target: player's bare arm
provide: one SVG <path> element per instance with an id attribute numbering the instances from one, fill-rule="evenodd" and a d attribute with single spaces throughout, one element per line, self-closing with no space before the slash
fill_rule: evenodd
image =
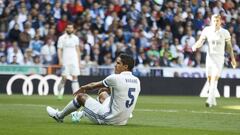
<path id="1" fill-rule="evenodd" d="M 62 66 L 62 48 L 58 48 L 58 55 L 59 65 Z"/>
<path id="2" fill-rule="evenodd" d="M 105 87 L 102 82 L 103 81 L 98 81 L 100 82 L 94 82 L 81 86 L 80 89 L 73 94 L 75 96 L 80 93 L 87 93 L 85 92 L 89 91 L 101 88 Z"/>
<path id="3" fill-rule="evenodd" d="M 202 36 L 200 36 L 200 37 L 197 41 L 192 47 L 192 51 L 195 52 L 197 48 L 200 48 L 203 44 L 205 42 L 205 38 Z"/>
<path id="4" fill-rule="evenodd" d="M 106 87 L 102 88 L 98 90 L 98 94 L 102 93 L 103 92 L 111 93 L 111 92 L 110 88 Z"/>
<path id="5" fill-rule="evenodd" d="M 227 40 L 226 43 L 226 51 L 230 54 L 232 67 L 235 68 L 236 68 L 237 65 L 236 62 L 233 51 L 231 40 Z"/>

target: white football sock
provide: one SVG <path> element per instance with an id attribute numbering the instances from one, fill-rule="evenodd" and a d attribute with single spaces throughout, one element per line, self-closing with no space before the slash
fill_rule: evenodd
<path id="1" fill-rule="evenodd" d="M 79 91 L 79 85 L 78 80 L 74 80 L 70 83 L 72 84 L 72 90 L 74 94 L 78 89 Z"/>
<path id="2" fill-rule="evenodd" d="M 216 79 L 213 83 L 214 88 L 214 92 L 213 105 L 217 106 L 215 105 L 217 105 L 216 99 L 216 95 L 215 94 L 217 90 L 218 82 Z"/>
<path id="3" fill-rule="evenodd" d="M 212 80 L 211 79 L 209 86 L 209 93 L 208 98 L 206 102 L 210 104 L 211 106 L 213 104 L 215 97 L 214 90 L 215 92 L 214 85 L 215 87 L 214 82 L 216 81 Z"/>
<path id="4" fill-rule="evenodd" d="M 64 87 L 66 80 L 62 78 L 58 86 L 58 90 L 59 94 L 59 96 L 62 90 L 63 88 L 64 90 Z"/>
<path id="5" fill-rule="evenodd" d="M 67 104 L 63 110 L 57 113 L 58 117 L 62 119 L 63 118 L 72 112 L 78 110 L 76 109 L 80 108 L 81 105 L 79 104 L 76 98 L 75 98 Z"/>

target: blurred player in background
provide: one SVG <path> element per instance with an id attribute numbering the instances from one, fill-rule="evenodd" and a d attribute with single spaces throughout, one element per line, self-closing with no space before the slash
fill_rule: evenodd
<path id="1" fill-rule="evenodd" d="M 134 66 L 134 61 L 133 57 L 126 54 L 121 54 L 116 58 L 115 70 L 115 74 L 110 75 L 102 81 L 90 83 L 86 85 L 80 87 L 78 91 L 74 93 L 75 98 L 61 111 L 56 110 L 49 106 L 46 108 L 48 113 L 50 117 L 54 118 L 57 122 L 63 122 L 64 117 L 71 113 L 71 112 L 75 111 L 82 106 L 84 107 L 83 110 L 85 114 L 89 119 L 95 123 L 100 124 L 122 125 L 126 125 L 129 118 L 135 107 L 140 91 L 140 83 L 139 79 L 132 74 L 132 70 Z M 95 100 L 86 93 L 88 91 L 94 90 L 96 89 L 101 89 L 99 97 L 99 101 Z M 111 96 L 107 96 L 109 95 L 103 90 L 111 91 Z"/>
<path id="2" fill-rule="evenodd" d="M 59 38 L 57 48 L 58 46 L 58 53 L 59 65 L 62 66 L 62 79 L 58 87 L 59 93 L 59 94 L 58 98 L 61 99 L 62 98 L 62 94 L 61 92 L 64 87 L 65 84 L 68 76 L 71 76 L 72 78 L 72 87 L 73 93 L 77 91 L 79 89 L 78 76 L 79 74 L 80 76 L 80 57 L 79 42 L 79 38 L 73 33 L 74 31 L 74 27 L 72 23 L 69 23 L 66 28 L 66 32 L 61 36 Z"/>
<path id="3" fill-rule="evenodd" d="M 206 39 L 208 42 L 208 49 L 206 59 L 206 67 L 207 81 L 209 84 L 209 93 L 208 97 L 206 101 L 206 107 L 210 107 L 218 105 L 217 104 L 214 90 L 217 90 L 218 80 L 222 71 L 224 64 L 224 59 L 225 47 L 231 58 L 231 63 L 234 69 L 235 68 L 237 67 L 236 62 L 233 51 L 231 41 L 231 37 L 229 32 L 225 29 L 221 27 L 221 16 L 216 14 L 211 17 L 211 25 L 204 28 L 198 41 L 193 45 L 192 49 L 194 52 L 198 48 L 202 46 Z"/>

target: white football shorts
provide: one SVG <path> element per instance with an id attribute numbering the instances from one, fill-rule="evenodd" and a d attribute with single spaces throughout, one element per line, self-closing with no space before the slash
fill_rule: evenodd
<path id="1" fill-rule="evenodd" d="M 220 76 L 223 69 L 224 63 L 224 56 L 220 55 L 207 55 L 206 58 L 206 72 L 207 76 Z"/>
<path id="2" fill-rule="evenodd" d="M 68 65 L 64 65 L 62 68 L 62 75 L 67 76 L 71 75 L 76 76 L 80 75 L 80 66 L 79 68 L 78 64 L 70 64 Z"/>

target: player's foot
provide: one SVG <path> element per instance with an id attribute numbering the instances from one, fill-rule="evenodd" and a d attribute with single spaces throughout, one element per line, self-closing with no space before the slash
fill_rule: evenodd
<path id="1" fill-rule="evenodd" d="M 63 119 L 59 118 L 57 114 L 58 110 L 53 108 L 49 106 L 48 107 L 47 105 L 46 110 L 49 116 L 56 120 L 58 122 L 63 122 Z"/>
<path id="2" fill-rule="evenodd" d="M 63 95 L 59 94 L 57 98 L 58 100 L 62 100 L 63 99 Z"/>
<path id="3" fill-rule="evenodd" d="M 131 113 L 129 117 L 129 118 L 133 118 L 133 114 Z"/>
<path id="4" fill-rule="evenodd" d="M 213 105 L 206 102 L 205 105 L 206 107 L 211 108 L 212 106 Z"/>
<path id="5" fill-rule="evenodd" d="M 71 113 L 72 122 L 76 123 L 80 122 L 80 121 L 84 114 L 83 115 L 83 111 L 78 111 L 80 112 L 76 111 Z"/>

